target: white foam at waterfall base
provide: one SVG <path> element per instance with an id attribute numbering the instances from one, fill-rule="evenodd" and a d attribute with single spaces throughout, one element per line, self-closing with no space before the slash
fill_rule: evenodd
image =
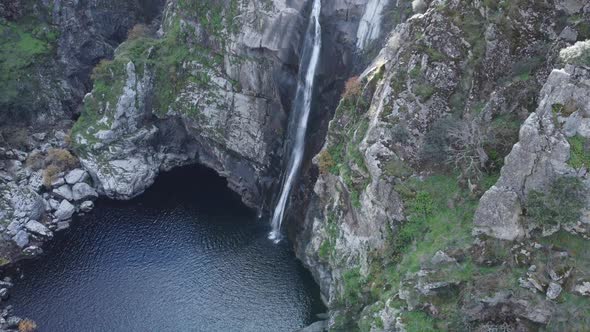
<path id="1" fill-rule="evenodd" d="M 272 220 L 272 230 L 268 237 L 276 242 L 281 240 L 281 227 L 285 210 L 290 193 L 298 174 L 303 158 L 305 146 L 305 139 L 313 92 L 314 79 L 319 57 L 321 46 L 321 27 L 319 22 L 319 18 L 321 9 L 321 0 L 314 0 L 313 6 L 310 17 L 307 35 L 313 38 L 312 49 L 309 58 L 304 56 L 308 53 L 305 49 L 309 44 L 305 43 L 303 54 L 300 65 L 301 70 L 306 70 L 304 79 L 299 81 L 294 106 L 293 115 L 298 117 L 295 122 L 297 126 L 294 131 L 295 136 L 286 171 L 287 171 L 281 191 L 279 199 L 275 208 Z"/>

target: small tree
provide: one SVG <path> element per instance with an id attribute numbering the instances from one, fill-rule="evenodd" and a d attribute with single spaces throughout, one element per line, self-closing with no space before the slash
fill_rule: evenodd
<path id="1" fill-rule="evenodd" d="M 585 197 L 587 193 L 587 189 L 579 178 L 567 176 L 557 178 L 550 186 L 546 192 L 536 191 L 529 191 L 526 202 L 526 208 L 527 216 L 531 218 L 535 221 L 543 225 L 549 225 L 568 224 L 577 222 L 581 216 L 581 210 L 585 205 Z"/>
<path id="2" fill-rule="evenodd" d="M 447 163 L 452 165 L 461 171 L 461 177 L 465 179 L 474 179 L 479 180 L 487 163 L 489 158 L 484 149 L 484 145 L 487 135 L 477 121 L 461 121 L 458 125 L 451 128 L 448 133 L 449 142 Z"/>

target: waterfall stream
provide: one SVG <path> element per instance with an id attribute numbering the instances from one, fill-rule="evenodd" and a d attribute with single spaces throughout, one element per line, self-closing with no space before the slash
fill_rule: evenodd
<path id="1" fill-rule="evenodd" d="M 290 193 L 295 181 L 303 159 L 305 146 L 305 139 L 313 92 L 313 85 L 317 66 L 319 59 L 321 44 L 321 27 L 319 22 L 319 18 L 321 9 L 321 0 L 314 0 L 313 5 L 304 43 L 300 66 L 300 76 L 293 108 L 292 119 L 289 130 L 289 139 L 294 139 L 292 145 L 280 197 L 274 211 L 272 221 L 272 230 L 269 235 L 270 239 L 277 241 L 281 240 L 281 226 Z"/>

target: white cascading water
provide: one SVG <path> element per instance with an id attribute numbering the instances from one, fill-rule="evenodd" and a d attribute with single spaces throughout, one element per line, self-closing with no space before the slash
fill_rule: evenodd
<path id="1" fill-rule="evenodd" d="M 294 121 L 292 122 L 289 134 L 293 133 L 295 137 L 290 155 L 286 174 L 278 202 L 275 208 L 272 220 L 272 230 L 269 235 L 269 238 L 278 242 L 281 238 L 281 226 L 288 199 L 303 159 L 305 146 L 305 139 L 313 92 L 313 86 L 316 69 L 319 59 L 321 44 L 321 27 L 319 22 L 319 18 L 321 9 L 321 0 L 314 0 L 306 36 L 313 39 L 304 41 L 303 54 L 300 65 L 301 71 L 305 70 L 305 76 L 301 76 L 299 80 L 293 110 Z"/>

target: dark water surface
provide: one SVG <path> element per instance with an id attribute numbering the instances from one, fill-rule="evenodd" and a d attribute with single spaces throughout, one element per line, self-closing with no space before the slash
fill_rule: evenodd
<path id="1" fill-rule="evenodd" d="M 24 278 L 15 280 L 11 301 L 17 315 L 34 319 L 43 331 L 291 331 L 312 322 L 316 314 L 325 310 L 319 298 L 319 291 L 308 273 L 295 258 L 286 241 L 276 245 L 267 239 L 269 224 L 256 220 L 255 214 L 244 207 L 236 196 L 225 187 L 225 181 L 210 171 L 194 166 L 162 175 L 151 189 L 140 197 L 129 202 L 98 201 L 94 211 L 76 221 L 70 229 L 57 235 L 55 240 L 45 248 L 47 255 L 39 259 L 24 262 L 21 267 Z"/>

